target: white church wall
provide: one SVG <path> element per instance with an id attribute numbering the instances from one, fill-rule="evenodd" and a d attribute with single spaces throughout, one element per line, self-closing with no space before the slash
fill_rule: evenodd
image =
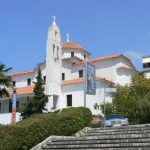
<path id="1" fill-rule="evenodd" d="M 73 69 L 72 63 L 71 63 L 67 61 L 63 60 L 62 63 L 62 73 L 65 73 L 65 80 L 71 80 L 72 79 L 71 72 L 72 67 Z"/>
<path id="2" fill-rule="evenodd" d="M 67 80 L 78 79 L 79 77 L 79 70 L 83 70 L 83 64 L 77 65 L 70 63 L 72 62 L 68 62 L 64 60 L 63 59 L 62 68 L 62 73 L 65 73 L 65 80 Z"/>
<path id="3" fill-rule="evenodd" d="M 115 82 L 116 82 L 116 68 L 114 60 L 110 59 L 111 60 L 107 60 L 92 62 L 93 65 L 95 65 L 96 71 L 96 76 L 98 77 L 102 77 L 110 81 Z"/>
<path id="4" fill-rule="evenodd" d="M 76 56 L 77 57 L 83 60 L 84 60 L 84 56 L 82 50 L 74 49 L 63 49 L 62 56 L 62 58 L 70 58 L 71 56 L 71 52 L 74 52 L 74 58 Z"/>
<path id="5" fill-rule="evenodd" d="M 40 67 L 42 75 L 42 77 L 46 76 L 46 63 L 45 62 L 41 64 L 37 67 L 36 68 L 34 74 L 34 79 L 32 80 L 36 81 L 36 77 L 38 73 L 38 68 Z"/>
<path id="6" fill-rule="evenodd" d="M 126 60 L 121 57 L 120 57 L 116 59 L 115 58 L 116 67 L 125 66 L 131 68 L 133 68 L 133 66 Z"/>
<path id="7" fill-rule="evenodd" d="M 27 79 L 30 78 L 31 80 L 31 85 L 33 85 L 32 81 L 34 80 L 34 73 L 27 73 L 29 74 L 24 74 L 13 76 L 12 77 L 12 81 L 15 81 L 16 83 L 16 87 L 23 87 L 28 86 L 27 83 Z"/>
<path id="8" fill-rule="evenodd" d="M 115 59 L 105 60 L 93 62 L 94 66 L 95 64 L 96 70 L 96 76 L 103 77 L 108 80 L 113 82 L 117 84 L 117 83 L 123 85 L 129 84 L 130 82 L 131 76 L 133 75 L 133 71 L 127 70 L 119 70 L 116 68 L 123 66 L 125 66 L 133 69 L 134 71 L 134 69 L 128 61 L 122 58 L 119 58 Z"/>
<path id="9" fill-rule="evenodd" d="M 61 108 L 66 108 L 67 106 L 67 95 L 73 94 L 72 95 L 72 107 L 75 107 L 84 106 L 84 96 L 83 87 L 83 83 L 79 83 L 81 84 L 77 84 L 63 85 L 62 88 L 62 99 Z M 98 111 L 94 110 L 94 104 L 96 103 L 100 104 L 104 102 L 104 88 L 108 86 L 109 85 L 105 82 L 101 81 L 97 81 L 96 86 L 97 87 L 96 90 L 96 95 L 92 95 L 86 94 L 86 107 L 90 108 L 90 109 L 92 112 L 92 114 L 97 114 L 97 112 Z M 110 102 L 111 100 L 110 95 L 109 97 L 106 93 L 105 98 L 106 102 Z"/>
<path id="10" fill-rule="evenodd" d="M 46 86 L 46 94 L 51 95 L 59 95 L 61 91 L 61 85 L 62 63 L 62 58 L 61 41 L 61 36 L 59 27 L 57 26 L 55 21 L 56 19 L 57 18 L 53 17 L 53 22 L 50 26 L 48 30 L 47 44 L 46 51 L 46 75 L 47 79 Z"/>
<path id="11" fill-rule="evenodd" d="M 117 84 L 123 85 L 121 86 L 129 85 L 131 81 L 132 73 L 130 70 L 117 70 Z"/>
<path id="12" fill-rule="evenodd" d="M 78 79 L 79 77 L 79 70 L 83 70 L 83 64 L 79 64 L 81 65 L 73 65 L 71 71 L 71 79 Z"/>
<path id="13" fill-rule="evenodd" d="M 116 74 L 117 72 L 116 83 L 117 83 L 123 86 L 128 85 L 130 84 L 132 75 L 134 74 L 134 69 L 132 65 L 126 60 L 122 58 L 119 58 L 114 61 L 116 61 Z M 125 70 L 121 69 L 117 69 L 119 67 L 120 67 L 123 66 L 133 69 L 132 70 L 128 70 L 124 69 Z"/>

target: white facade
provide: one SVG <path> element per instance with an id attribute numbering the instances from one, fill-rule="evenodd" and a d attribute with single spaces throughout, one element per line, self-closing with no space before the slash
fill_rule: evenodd
<path id="1" fill-rule="evenodd" d="M 150 56 L 144 56 L 142 60 L 143 67 L 143 71 L 146 77 L 149 78 L 150 78 Z"/>
<path id="2" fill-rule="evenodd" d="M 104 89 L 111 86 L 113 84 L 127 85 L 130 84 L 130 79 L 133 73 L 136 71 L 131 61 L 126 57 L 120 54 L 115 54 L 107 56 L 100 57 L 89 59 L 90 53 L 82 48 L 81 46 L 75 43 L 67 41 L 62 43 L 61 40 L 60 28 L 56 24 L 55 19 L 50 27 L 49 26 L 48 33 L 46 53 L 46 61 L 37 65 L 37 67 L 32 70 L 23 72 L 10 74 L 9 76 L 11 76 L 17 89 L 17 93 L 19 98 L 19 107 L 21 104 L 21 102 L 25 102 L 27 96 L 33 96 L 33 85 L 32 81 L 35 81 L 35 76 L 36 78 L 38 68 L 40 67 L 42 74 L 43 78 L 46 80 L 45 93 L 50 96 L 46 107 L 49 112 L 68 107 L 73 107 L 84 106 L 84 95 L 83 72 L 84 60 L 86 59 L 87 61 L 95 66 L 96 70 L 96 95 L 86 95 L 86 107 L 90 108 L 93 114 L 98 113 L 94 109 L 94 104 L 97 103 L 99 104 L 104 102 L 104 94 L 106 101 L 111 101 L 111 95 L 104 93 Z M 6 98 L 0 99 L 0 112 L 3 114 L 9 112 L 9 101 L 7 101 L 11 98 Z M 2 109 L 6 108 L 5 111 Z"/>

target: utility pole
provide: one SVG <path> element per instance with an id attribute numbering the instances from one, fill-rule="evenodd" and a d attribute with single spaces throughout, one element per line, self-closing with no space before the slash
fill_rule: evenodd
<path id="1" fill-rule="evenodd" d="M 86 96 L 87 82 L 87 60 L 85 60 L 84 65 L 84 107 L 86 107 Z"/>
<path id="2" fill-rule="evenodd" d="M 17 96 L 16 89 L 13 90 L 12 99 L 12 125 L 13 127 L 16 123 L 16 102 Z"/>

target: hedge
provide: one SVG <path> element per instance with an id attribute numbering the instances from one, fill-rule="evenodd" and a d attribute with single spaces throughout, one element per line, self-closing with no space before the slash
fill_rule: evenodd
<path id="1" fill-rule="evenodd" d="M 4 126 L 0 126 L 0 150 L 27 150 L 31 148 L 51 135 L 66 135 L 64 136 L 72 135 L 80 130 L 89 124 L 92 116 L 91 111 L 87 108 L 80 107 L 76 108 L 72 108 L 64 109 L 60 112 L 58 113 L 54 113 L 35 115 L 33 116 L 20 122 L 14 127 L 10 126 L 11 125 Z"/>

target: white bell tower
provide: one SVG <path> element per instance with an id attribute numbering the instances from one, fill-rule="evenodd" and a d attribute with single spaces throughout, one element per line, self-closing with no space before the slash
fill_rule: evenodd
<path id="1" fill-rule="evenodd" d="M 53 20 L 53 21 L 48 30 L 47 46 L 46 49 L 46 94 L 49 95 L 50 95 L 48 105 L 47 103 L 47 107 L 48 111 L 49 111 L 53 110 L 58 109 L 59 105 L 60 98 L 61 94 L 61 76 L 62 70 L 61 72 L 62 64 L 62 58 L 61 41 L 61 37 L 60 30 L 56 23 L 56 19 L 54 15 Z"/>

